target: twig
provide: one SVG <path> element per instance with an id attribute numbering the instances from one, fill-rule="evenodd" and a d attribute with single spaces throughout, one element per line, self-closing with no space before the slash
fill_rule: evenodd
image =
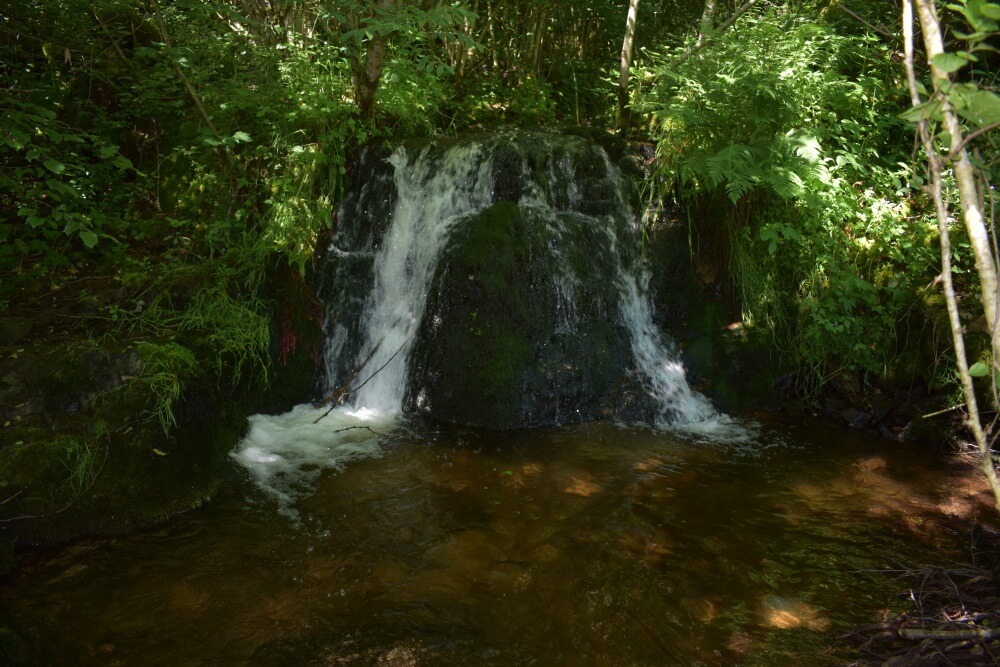
<path id="1" fill-rule="evenodd" d="M 927 630 L 919 628 L 902 628 L 898 631 L 900 636 L 906 639 L 931 640 L 968 640 L 972 639 L 991 640 L 1000 636 L 1000 629 L 994 628 L 966 628 L 951 630 Z"/>
<path id="2" fill-rule="evenodd" d="M 358 429 L 363 430 L 367 430 L 376 435 L 381 437 L 385 437 L 385 434 L 376 431 L 368 426 L 350 426 L 332 431 L 332 433 L 338 433 Z"/>
<path id="3" fill-rule="evenodd" d="M 11 501 L 23 493 L 23 489 L 15 493 L 1 502 L 0 501 L 0 505 L 6 504 L 6 503 Z"/>
<path id="4" fill-rule="evenodd" d="M 168 56 L 175 72 L 181 81 L 206 124 L 215 136 L 220 136 L 220 132 L 211 119 L 197 91 L 178 64 L 174 61 L 172 51 L 173 45 L 157 0 L 150 0 L 150 6 L 153 11 L 156 23 L 161 39 L 168 49 Z"/>
<path id="5" fill-rule="evenodd" d="M 758 0 L 747 0 L 744 4 L 734 10 L 732 15 L 725 21 L 716 28 L 712 30 L 714 34 L 698 42 L 682 54 L 671 61 L 670 66 L 676 66 L 685 61 L 714 40 L 714 38 L 729 28 L 745 13 L 756 4 Z"/>
<path id="6" fill-rule="evenodd" d="M 966 147 L 972 141 L 982 135 L 1000 127 L 1000 122 L 996 122 L 981 128 L 969 134 L 962 139 L 958 146 L 950 151 L 947 159 L 950 161 L 956 157 L 958 153 Z"/>
<path id="7" fill-rule="evenodd" d="M 836 6 L 869 28 L 881 35 L 893 39 L 898 39 L 898 35 L 891 32 L 883 28 L 878 27 L 872 24 L 839 2 Z"/>
<path id="8" fill-rule="evenodd" d="M 921 419 L 926 419 L 944 414 L 959 409 L 964 408 L 966 404 L 960 404 L 951 407 L 934 412 L 922 415 Z"/>
<path id="9" fill-rule="evenodd" d="M 400 346 L 386 362 L 363 382 L 357 387 L 350 392 L 351 393 L 358 391 L 364 386 L 388 365 L 402 350 L 409 341 L 409 338 L 405 340 Z"/>
<path id="10" fill-rule="evenodd" d="M 387 366 L 402 350 L 409 341 L 411 339 L 407 338 L 388 360 L 363 382 L 355 388 L 345 392 L 336 400 L 339 400 L 343 396 L 358 391 Z M 316 419 L 313 423 L 316 424 L 322 419 L 330 414 L 336 406 L 336 402 L 322 415 Z M 360 371 L 369 360 L 374 353 L 374 350 L 365 361 L 348 382 L 354 379 Z M 379 344 L 381 346 L 381 340 Z"/>
<path id="11" fill-rule="evenodd" d="M 357 377 L 374 356 L 384 341 L 384 336 L 356 369 L 346 381 L 339 386 L 325 399 L 314 406 L 318 408 L 333 402 L 335 405 L 342 397 L 348 393 L 347 388 Z"/>

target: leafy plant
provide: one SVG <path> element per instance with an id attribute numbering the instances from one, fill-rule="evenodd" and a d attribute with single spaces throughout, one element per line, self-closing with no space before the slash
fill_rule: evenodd
<path id="1" fill-rule="evenodd" d="M 703 211 L 712 206 L 725 227 L 732 258 L 731 268 L 747 324 L 773 328 L 793 361 L 813 371 L 821 382 L 836 367 L 884 374 L 899 349 L 891 343 L 918 289 L 931 281 L 936 261 L 931 243 L 935 234 L 917 185 L 910 179 L 908 148 L 896 98 L 883 94 L 892 81 L 889 51 L 873 37 L 841 33 L 838 24 L 816 18 L 808 8 L 776 6 L 743 19 L 698 55 L 673 66 L 670 52 L 652 57 L 648 70 L 655 82 L 636 105 L 654 117 L 661 184 L 679 186 L 680 197 Z"/>
<path id="2" fill-rule="evenodd" d="M 71 126 L 58 118 L 57 113 L 49 107 L 13 98 L 6 98 L 0 107 L 0 180 L 0 206 L 13 216 L 0 224 L 0 271 L 25 270 L 25 263 L 40 263 L 48 269 L 58 268 L 71 257 L 93 248 L 102 240 L 114 242 L 114 235 L 121 232 L 123 214 L 128 210 L 129 190 L 120 186 L 132 180 L 136 173 L 130 161 L 119 153 L 119 148 L 98 134 Z"/>
<path id="3" fill-rule="evenodd" d="M 181 397 L 185 384 L 199 368 L 198 359 L 191 350 L 174 342 L 160 343 L 143 342 L 139 344 L 138 350 L 143 360 L 143 373 L 128 386 L 132 392 L 140 391 L 151 398 L 146 407 L 147 413 L 158 421 L 166 435 L 176 423 L 173 409 L 176 401 Z"/>

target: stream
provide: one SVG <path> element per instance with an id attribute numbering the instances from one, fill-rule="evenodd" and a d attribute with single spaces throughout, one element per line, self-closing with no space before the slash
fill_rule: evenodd
<path id="1" fill-rule="evenodd" d="M 903 570 L 964 560 L 964 520 L 990 505 L 977 471 L 946 462 L 944 455 L 792 417 L 726 415 L 689 384 L 680 351 L 654 318 L 651 271 L 643 254 L 634 191 L 606 151 L 578 137 L 509 131 L 483 137 L 405 145 L 359 169 L 363 181 L 346 198 L 321 273 L 320 297 L 327 306 L 323 396 L 351 384 L 348 399 L 328 412 L 305 403 L 280 416 L 251 416 L 248 435 L 231 451 L 232 480 L 210 504 L 154 530 L 34 555 L 0 591 L 15 626 L 56 665 L 765 665 L 838 664 L 831 647 L 845 630 L 882 619 L 898 604 Z"/>
<path id="2" fill-rule="evenodd" d="M 317 468 L 306 489 L 285 485 L 283 497 L 245 472 L 210 505 L 150 531 L 123 538 L 85 542 L 27 564 L 0 592 L 18 627 L 44 647 L 55 664 L 132 665 L 302 664 L 399 665 L 614 665 L 837 664 L 827 650 L 840 632 L 876 620 L 899 599 L 899 570 L 959 560 L 962 538 L 950 517 L 988 507 L 974 471 L 949 467 L 934 453 L 816 424 L 772 421 L 757 425 L 752 441 L 726 444 L 692 433 L 600 423 L 502 434 L 408 421 L 378 424 L 379 446 L 343 448 L 335 465 Z M 373 437 L 366 428 L 342 433 L 345 439 Z"/>

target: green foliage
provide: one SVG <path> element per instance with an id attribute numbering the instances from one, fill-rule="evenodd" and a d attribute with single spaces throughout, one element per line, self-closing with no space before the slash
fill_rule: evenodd
<path id="1" fill-rule="evenodd" d="M 820 20 L 806 8 L 777 7 L 746 17 L 696 55 L 675 65 L 672 54 L 657 55 L 648 69 L 655 82 L 637 106 L 653 115 L 660 162 L 660 181 L 671 188 L 676 183 L 682 198 L 697 206 L 713 206 L 726 227 L 732 256 L 731 269 L 740 294 L 746 323 L 772 327 L 796 361 L 824 376 L 828 368 L 848 367 L 882 374 L 892 361 L 896 328 L 920 287 L 931 281 L 935 264 L 934 225 L 922 212 L 918 186 L 909 180 L 909 143 L 898 115 L 904 96 L 886 93 L 895 79 L 888 49 L 871 36 L 841 33 L 838 25 Z"/>
<path id="2" fill-rule="evenodd" d="M 528 125 L 552 123 L 556 120 L 556 107 L 552 88 L 547 84 L 534 78 L 528 78 L 516 85 L 497 79 L 481 78 L 469 83 L 464 89 L 462 105 L 455 117 L 456 122 L 463 126 L 507 124 Z"/>
<path id="3" fill-rule="evenodd" d="M 995 184 L 997 177 L 997 128 L 1000 124 L 1000 97 L 997 93 L 998 88 L 996 48 L 989 42 L 1000 33 L 1000 3 L 983 0 L 960 0 L 945 6 L 962 17 L 963 26 L 951 29 L 954 36 L 965 42 L 964 49 L 938 54 L 931 63 L 944 73 L 953 75 L 951 82 L 944 85 L 941 90 L 942 95 L 932 95 L 922 104 L 901 114 L 904 119 L 914 123 L 922 119 L 934 125 L 942 121 L 942 106 L 945 97 L 966 126 L 974 166 L 979 170 L 985 181 Z M 943 153 L 950 152 L 950 137 L 944 132 L 935 134 Z M 918 86 L 924 93 L 933 88 L 929 81 L 925 85 L 918 81 Z"/>
<path id="4" fill-rule="evenodd" d="M 258 286 L 254 268 L 266 261 L 258 254 L 265 246 L 261 244 L 255 247 L 236 249 L 221 258 L 176 269 L 158 279 L 149 302 L 137 312 L 119 312 L 115 336 L 142 337 L 138 347 L 144 363 L 142 375 L 133 382 L 135 388 L 152 395 L 154 404 L 149 413 L 155 416 L 166 433 L 174 425 L 173 406 L 181 396 L 187 382 L 198 372 L 204 373 L 206 363 L 211 363 L 221 382 L 234 386 L 249 370 L 252 381 L 266 382 L 269 365 L 270 334 L 267 306 L 255 296 Z"/>
<path id="5" fill-rule="evenodd" d="M 41 269 L 54 270 L 98 245 L 100 239 L 114 242 L 113 236 L 121 227 L 120 220 L 129 208 L 129 191 L 120 185 L 133 179 L 135 172 L 130 161 L 120 154 L 118 147 L 99 134 L 74 127 L 59 119 L 57 113 L 49 107 L 6 97 L 0 105 L 3 120 L 0 130 L 0 206 L 7 213 L 0 225 L 0 271 L 27 272 L 38 263 Z"/>
<path id="6" fill-rule="evenodd" d="M 94 436 L 88 440 L 83 440 L 70 436 L 65 436 L 60 439 L 65 448 L 63 453 L 62 460 L 67 472 L 66 483 L 69 487 L 73 497 L 78 497 L 86 492 L 100 471 L 103 458 L 106 453 L 107 428 L 105 424 L 98 422 L 95 426 Z"/>
<path id="7" fill-rule="evenodd" d="M 197 358 L 191 350 L 177 343 L 169 342 L 161 344 L 145 342 L 139 344 L 138 349 L 143 361 L 143 371 L 141 376 L 128 385 L 130 393 L 141 392 L 141 395 L 149 397 L 149 403 L 145 407 L 149 415 L 155 417 L 166 435 L 176 423 L 173 409 L 175 403 L 181 396 L 186 382 L 195 374 L 199 366 Z"/>

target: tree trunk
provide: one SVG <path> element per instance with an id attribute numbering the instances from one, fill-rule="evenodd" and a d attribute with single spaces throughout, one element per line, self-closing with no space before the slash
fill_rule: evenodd
<path id="1" fill-rule="evenodd" d="M 374 107 L 375 96 L 384 64 L 387 44 L 387 34 L 376 33 L 370 41 L 362 63 L 359 54 L 352 62 L 352 70 L 355 89 L 354 93 L 355 101 L 363 117 L 370 117 Z M 389 9 L 395 4 L 395 0 L 378 0 L 376 6 L 380 9 Z"/>
<path id="2" fill-rule="evenodd" d="M 494 24 L 493 7 L 492 3 L 487 0 L 487 23 L 489 39 L 489 42 L 492 46 L 492 62 L 494 73 L 499 69 L 498 48 L 498 44 L 495 37 Z"/>
<path id="3" fill-rule="evenodd" d="M 928 161 L 932 196 L 935 206 L 941 243 L 942 266 L 941 281 L 946 301 L 958 369 L 968 414 L 967 423 L 973 434 L 980 456 L 981 468 L 988 481 L 993 494 L 996 508 L 1000 513 L 1000 483 L 992 457 L 991 447 L 981 421 L 964 343 L 964 333 L 952 280 L 948 206 L 943 193 L 943 173 L 950 159 L 959 193 L 966 231 L 971 243 L 980 284 L 987 328 L 991 336 L 994 371 L 1000 358 L 998 354 L 997 305 L 997 279 L 996 262 L 985 226 L 973 170 L 964 147 L 965 139 L 955 111 L 947 95 L 950 80 L 949 75 L 934 66 L 933 59 L 944 51 L 934 0 L 903 0 L 904 48 L 908 82 L 913 106 L 920 107 L 922 103 L 918 89 L 913 60 L 913 5 L 915 1 L 923 34 L 927 59 L 930 64 L 935 98 L 939 98 L 945 127 L 950 134 L 951 150 L 947 158 L 940 155 L 934 145 L 933 133 L 925 117 L 918 122 L 918 132 Z"/>
<path id="4" fill-rule="evenodd" d="M 628 83 L 633 54 L 633 46 L 639 0 L 630 0 L 620 63 L 620 74 L 618 92 L 618 101 L 620 122 L 624 122 L 629 101 Z"/>
<path id="5" fill-rule="evenodd" d="M 701 19 L 700 24 L 698 37 L 695 46 L 696 49 L 700 49 L 704 44 L 707 37 L 714 25 L 715 5 L 715 0 L 706 0 L 705 5 Z"/>
<path id="6" fill-rule="evenodd" d="M 755 5 L 757 4 L 758 0 L 747 0 L 743 4 L 736 8 L 731 16 L 716 28 L 714 28 L 714 33 L 721 34 L 735 23 L 744 14 Z M 712 40 L 713 35 L 704 34 L 700 34 L 698 39 L 694 45 L 682 54 L 674 59 L 670 64 L 677 65 L 686 60 Z M 705 17 L 703 13 L 703 22 Z"/>

